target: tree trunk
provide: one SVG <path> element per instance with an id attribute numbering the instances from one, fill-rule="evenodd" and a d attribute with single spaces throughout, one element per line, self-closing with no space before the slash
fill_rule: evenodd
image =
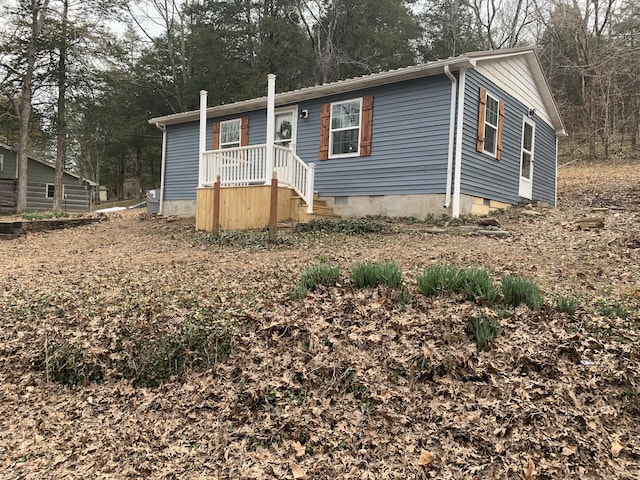
<path id="1" fill-rule="evenodd" d="M 63 5 L 62 22 L 60 36 L 58 74 L 58 97 L 57 101 L 56 130 L 57 141 L 54 191 L 53 210 L 56 211 L 62 210 L 63 202 L 63 176 L 65 164 L 66 142 L 66 71 L 67 37 L 68 5 L 68 0 L 64 0 Z"/>
<path id="2" fill-rule="evenodd" d="M 42 28 L 48 7 L 49 0 L 44 0 L 42 4 L 39 4 L 39 0 L 31 0 L 31 14 L 30 37 L 26 55 L 26 70 L 22 80 L 21 93 L 19 111 L 19 139 L 17 160 L 18 164 L 18 178 L 16 208 L 17 213 L 23 213 L 27 207 L 27 185 L 28 163 L 29 133 L 30 118 L 32 106 L 33 78 L 36 56 L 38 48 L 38 38 Z"/>

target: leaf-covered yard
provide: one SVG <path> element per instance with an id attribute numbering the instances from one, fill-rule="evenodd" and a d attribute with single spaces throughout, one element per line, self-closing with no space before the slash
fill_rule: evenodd
<path id="1" fill-rule="evenodd" d="M 281 232 L 275 243 L 260 235 L 228 235 L 217 241 L 194 231 L 192 221 L 142 220 L 128 213 L 88 227 L 40 233 L 0 243 L 2 293 L 0 311 L 0 479 L 110 478 L 269 479 L 474 479 L 637 479 L 640 460 L 640 278 L 640 168 L 636 165 L 561 169 L 558 209 L 511 210 L 496 217 L 512 235 L 503 239 L 472 235 L 456 230 L 438 234 L 422 222 L 384 223 L 386 232 L 366 233 Z M 495 307 L 456 294 L 427 297 L 419 292 L 415 280 L 428 266 L 445 265 L 486 269 L 497 287 L 505 276 L 529 277 L 541 288 L 545 303 L 540 309 Z M 348 274 L 356 262 L 396 261 L 402 270 L 404 288 L 356 288 Z M 341 267 L 339 282 L 297 298 L 292 295 L 305 268 L 323 263 Z M 479 351 L 466 325 L 478 315 L 497 320 L 501 333 L 487 351 Z M 585 216 L 605 217 L 604 230 L 577 230 L 572 221 Z M 558 308 L 558 298 L 577 302 L 574 314 Z"/>

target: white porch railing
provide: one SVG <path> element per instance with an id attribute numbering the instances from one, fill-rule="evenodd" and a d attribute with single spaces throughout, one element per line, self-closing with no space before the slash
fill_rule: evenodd
<path id="1" fill-rule="evenodd" d="M 270 184 L 273 172 L 267 172 L 266 144 L 233 148 L 203 152 L 202 165 L 203 178 L 201 184 L 205 186 L 213 185 L 219 175 L 221 186 L 244 186 Z M 313 197 L 315 164 L 306 165 L 291 149 L 279 146 L 274 146 L 273 165 L 279 184 L 289 186 L 300 196 L 307 205 L 307 213 L 313 213 Z"/>

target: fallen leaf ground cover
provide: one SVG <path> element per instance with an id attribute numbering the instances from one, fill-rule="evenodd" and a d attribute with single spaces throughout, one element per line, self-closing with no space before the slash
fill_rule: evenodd
<path id="1" fill-rule="evenodd" d="M 71 230 L 43 232 L 0 243 L 0 319 L 0 479 L 114 478 L 270 479 L 274 478 L 521 479 L 637 479 L 640 460 L 640 394 L 638 381 L 640 341 L 640 170 L 637 164 L 613 166 L 571 167 L 560 171 L 558 209 L 537 208 L 535 216 L 516 208 L 495 216 L 512 235 L 505 238 L 489 238 L 456 231 L 434 235 L 422 222 L 384 222 L 380 232 L 364 234 L 281 231 L 275 243 L 263 235 L 230 234 L 217 240 L 193 231 L 193 220 L 140 219 L 137 214 L 117 214 L 107 221 Z M 427 297 L 419 293 L 416 280 L 428 267 L 442 264 L 487 270 L 497 289 L 505 276 L 524 276 L 537 283 L 545 299 L 542 308 L 494 306 L 456 294 Z M 396 262 L 403 273 L 403 288 L 357 288 L 350 278 L 350 269 L 359 262 Z M 341 267 L 337 284 L 292 297 L 304 269 L 322 263 Z M 483 316 L 494 320 L 501 332 L 486 351 L 479 350 L 468 330 L 469 320 Z M 571 222 L 585 216 L 604 216 L 604 230 L 575 230 Z M 576 300 L 575 313 L 558 311 L 557 297 Z"/>

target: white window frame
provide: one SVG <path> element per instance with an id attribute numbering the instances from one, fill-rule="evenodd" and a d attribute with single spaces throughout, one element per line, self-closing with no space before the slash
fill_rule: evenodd
<path id="1" fill-rule="evenodd" d="M 4 167 L 4 155 L 2 154 L 0 154 L 0 171 L 3 171 Z"/>
<path id="2" fill-rule="evenodd" d="M 53 183 L 46 183 L 45 188 L 45 198 L 49 199 L 53 199 L 55 194 L 55 184 Z M 49 197 L 49 187 L 51 186 L 53 191 L 53 195 Z M 62 188 L 62 196 L 64 199 L 64 189 L 65 185 L 63 183 Z"/>
<path id="3" fill-rule="evenodd" d="M 498 134 L 500 119 L 500 100 L 496 97 L 487 92 L 486 94 L 485 113 L 483 121 L 484 121 L 484 131 L 483 152 L 497 159 Z M 489 104 L 490 98 L 496 102 L 497 108 L 496 116 L 497 122 L 495 125 L 489 122 L 488 118 L 489 110 Z M 495 132 L 493 149 L 492 151 L 487 149 L 487 129 L 488 127 L 492 128 Z"/>
<path id="4" fill-rule="evenodd" d="M 330 105 L 329 132 L 329 159 L 334 158 L 357 157 L 360 155 L 360 141 L 362 133 L 362 105 L 363 97 L 356 98 L 332 103 Z M 359 119 L 357 127 L 333 128 L 333 114 L 334 106 L 350 103 L 354 103 L 355 102 L 359 102 Z M 334 132 L 337 132 L 351 130 L 357 130 L 358 132 L 357 150 L 352 152 L 344 153 L 333 153 L 333 148 L 334 144 L 333 140 Z"/>
<path id="5" fill-rule="evenodd" d="M 529 181 L 533 181 L 533 168 L 535 149 L 535 130 L 536 124 L 530 119 L 526 117 L 523 117 L 523 120 L 521 136 L 521 144 L 520 167 L 520 177 L 528 180 Z M 530 163 L 529 167 L 530 171 L 530 177 L 523 177 L 522 172 L 522 157 L 523 153 L 528 153 L 530 157 Z M 531 150 L 526 150 L 524 145 L 525 137 L 525 129 L 527 125 L 531 127 Z"/>
<path id="6" fill-rule="evenodd" d="M 241 140 L 242 134 L 241 130 L 242 126 L 241 119 L 237 118 L 238 119 L 233 119 L 220 122 L 219 143 L 219 148 L 222 149 L 237 148 L 241 146 Z M 237 141 L 229 142 L 223 142 L 223 125 L 233 124 L 231 123 L 237 123 L 238 125 L 237 132 L 238 130 L 238 137 Z"/>

